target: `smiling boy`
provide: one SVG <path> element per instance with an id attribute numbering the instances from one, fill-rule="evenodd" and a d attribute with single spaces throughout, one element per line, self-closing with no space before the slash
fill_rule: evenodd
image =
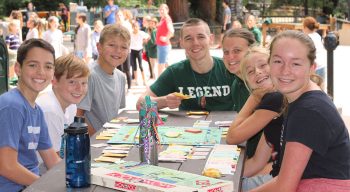
<path id="1" fill-rule="evenodd" d="M 77 109 L 76 105 L 81 101 L 86 94 L 88 86 L 87 84 L 89 73 L 89 69 L 83 60 L 72 54 L 69 54 L 58 58 L 55 62 L 55 68 L 54 77 L 52 81 L 52 90 L 46 92 L 40 95 L 36 101 L 37 103 L 43 110 L 48 127 L 51 140 L 53 147 L 56 152 L 60 152 L 61 142 L 61 137 L 63 134 L 66 127 L 73 122 Z"/>
<path id="2" fill-rule="evenodd" d="M 18 87 L 0 96 L 0 167 L 0 191 L 19 191 L 31 184 L 39 178 L 38 160 L 35 152 L 38 151 L 45 164 L 49 169 L 59 162 L 60 159 L 53 149 L 50 140 L 47 127 L 42 110 L 35 102 L 36 97 L 38 96 L 39 92 L 46 88 L 53 78 L 54 70 L 54 60 L 55 56 L 53 47 L 42 39 L 31 39 L 22 43 L 18 50 L 17 61 L 15 65 L 15 71 L 19 78 Z"/>
<path id="3" fill-rule="evenodd" d="M 210 34 L 209 25 L 202 20 L 195 18 L 191 18 L 184 23 L 180 31 L 180 42 L 181 46 L 185 51 L 187 59 L 179 62 L 168 67 L 160 76 L 156 81 L 139 99 L 137 103 L 137 108 L 140 108 L 141 103 L 144 101 L 144 96 L 148 95 L 152 97 L 152 100 L 157 101 L 159 109 L 167 107 L 171 108 L 175 108 L 179 107 L 180 110 L 206 110 L 210 111 L 229 110 L 233 110 L 233 103 L 231 97 L 232 92 L 230 87 L 235 77 L 226 70 L 223 62 L 220 58 L 214 57 L 210 55 L 210 43 L 213 39 L 213 35 Z M 185 100 L 174 93 L 179 92 L 190 96 L 190 98 Z"/>
<path id="4" fill-rule="evenodd" d="M 89 133 L 90 135 L 94 134 L 97 130 L 101 129 L 104 123 L 108 122 L 117 116 L 119 109 L 125 107 L 125 84 L 126 82 L 125 75 L 119 70 L 115 68 L 122 64 L 126 59 L 129 53 L 130 41 L 130 34 L 126 28 L 118 24 L 114 24 L 112 25 L 106 25 L 102 31 L 99 42 L 97 44 L 99 55 L 91 70 L 91 74 L 88 83 L 88 93 L 78 106 L 77 115 L 81 116 L 85 115 L 89 128 Z"/>

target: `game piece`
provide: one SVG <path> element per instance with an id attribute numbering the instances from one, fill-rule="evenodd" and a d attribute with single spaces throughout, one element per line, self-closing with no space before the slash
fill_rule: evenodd
<path id="1" fill-rule="evenodd" d="M 190 129 L 185 129 L 185 132 L 194 133 L 200 133 L 203 131 L 201 129 L 195 128 L 188 128 Z"/>
<path id="2" fill-rule="evenodd" d="M 214 178 L 220 178 L 221 176 L 221 174 L 219 170 L 215 168 L 207 168 L 209 169 L 205 169 L 203 172 L 203 175 L 206 176 Z"/>
<path id="3" fill-rule="evenodd" d="M 181 93 L 177 92 L 175 92 L 174 95 L 183 99 L 189 99 L 192 98 L 188 95 L 185 95 Z"/>
<path id="4" fill-rule="evenodd" d="M 207 111 L 191 111 L 187 112 L 187 115 L 209 115 L 209 112 Z"/>
<path id="5" fill-rule="evenodd" d="M 165 133 L 165 136 L 171 138 L 176 138 L 180 136 L 182 134 L 180 132 L 170 131 L 169 131 Z"/>

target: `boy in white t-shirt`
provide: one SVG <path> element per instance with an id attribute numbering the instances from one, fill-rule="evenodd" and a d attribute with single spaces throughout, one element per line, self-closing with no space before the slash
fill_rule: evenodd
<path id="1" fill-rule="evenodd" d="M 83 60 L 72 54 L 58 57 L 55 62 L 55 67 L 54 78 L 52 81 L 52 89 L 41 94 L 36 101 L 38 105 L 42 108 L 48 127 L 49 133 L 54 150 L 58 153 L 61 147 L 61 138 L 66 127 L 73 122 L 77 109 L 76 105 L 83 99 L 87 92 L 88 86 L 89 69 Z"/>

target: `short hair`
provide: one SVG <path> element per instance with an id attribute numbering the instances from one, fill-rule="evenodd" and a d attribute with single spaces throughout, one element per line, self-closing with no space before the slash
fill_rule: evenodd
<path id="1" fill-rule="evenodd" d="M 109 24 L 105 26 L 101 32 L 100 36 L 99 43 L 103 44 L 106 40 L 109 37 L 114 36 L 119 37 L 126 41 L 127 41 L 128 44 L 130 44 L 130 34 L 127 28 L 126 28 L 120 24 Z"/>
<path id="2" fill-rule="evenodd" d="M 83 60 L 71 53 L 70 54 L 62 56 L 56 59 L 54 66 L 55 66 L 55 70 L 54 75 L 58 82 L 65 72 L 66 72 L 66 78 L 69 79 L 77 75 L 79 76 L 77 77 L 85 77 L 89 76 L 90 72 L 88 67 L 84 60 Z"/>
<path id="3" fill-rule="evenodd" d="M 222 43 L 224 42 L 226 38 L 228 38 L 237 37 L 245 39 L 248 43 L 249 46 L 251 46 L 255 44 L 256 42 L 254 35 L 254 34 L 247 29 L 245 28 L 239 28 L 235 29 L 230 29 L 227 31 L 225 33 L 222 39 Z"/>
<path id="4" fill-rule="evenodd" d="M 26 59 L 27 55 L 27 54 L 31 49 L 36 48 L 40 48 L 44 49 L 52 54 L 53 58 L 55 58 L 55 51 L 52 45 L 46 41 L 41 39 L 33 38 L 34 39 L 30 39 L 23 42 L 18 49 L 17 54 L 17 61 L 20 65 L 22 67 L 24 59 Z"/>
<path id="5" fill-rule="evenodd" d="M 83 22 L 86 22 L 87 18 L 86 14 L 84 13 L 78 13 L 78 18 L 82 19 Z"/>
<path id="6" fill-rule="evenodd" d="M 187 20 L 186 20 L 182 26 L 180 30 L 180 36 L 182 39 L 183 33 L 184 28 L 189 27 L 202 25 L 205 26 L 206 30 L 205 32 L 209 35 L 210 35 L 210 29 L 207 23 L 204 21 L 198 18 L 191 18 Z"/>

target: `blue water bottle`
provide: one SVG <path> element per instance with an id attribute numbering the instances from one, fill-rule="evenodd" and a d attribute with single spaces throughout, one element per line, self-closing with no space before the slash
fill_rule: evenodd
<path id="1" fill-rule="evenodd" d="M 91 179 L 90 177 L 91 169 L 91 162 L 90 141 L 88 131 L 88 127 L 85 121 L 84 117 L 80 117 L 76 116 L 73 123 L 67 128 L 64 131 L 66 135 L 66 144 L 65 148 L 66 160 L 66 186 L 70 188 L 78 188 L 89 187 Z"/>

